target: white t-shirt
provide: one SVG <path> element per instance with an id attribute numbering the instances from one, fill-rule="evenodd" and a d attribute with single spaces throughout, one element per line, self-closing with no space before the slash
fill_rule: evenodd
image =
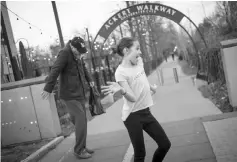
<path id="1" fill-rule="evenodd" d="M 150 85 L 144 70 L 143 63 L 142 59 L 140 57 L 138 63 L 136 66 L 127 68 L 120 65 L 118 67 L 115 73 L 115 78 L 116 82 L 122 81 L 126 81 L 130 87 L 137 99 L 137 101 L 136 102 L 132 102 L 128 101 L 125 97 L 123 97 L 124 103 L 122 111 L 122 120 L 125 121 L 131 112 L 135 112 L 144 109 L 153 105 L 153 102 L 150 89 Z"/>

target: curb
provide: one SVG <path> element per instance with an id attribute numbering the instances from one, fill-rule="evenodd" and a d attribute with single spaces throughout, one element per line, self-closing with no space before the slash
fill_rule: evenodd
<path id="1" fill-rule="evenodd" d="M 63 136 L 59 136 L 61 137 L 57 137 L 53 140 L 47 144 L 42 147 L 38 150 L 29 156 L 25 159 L 20 162 L 37 162 L 39 160 L 45 155 L 59 144 L 64 138 Z"/>

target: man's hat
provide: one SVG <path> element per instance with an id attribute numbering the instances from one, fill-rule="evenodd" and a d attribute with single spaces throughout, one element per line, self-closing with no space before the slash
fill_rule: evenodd
<path id="1" fill-rule="evenodd" d="M 71 41 L 71 45 L 76 48 L 79 52 L 83 54 L 87 52 L 87 51 L 84 40 L 80 37 L 74 37 Z"/>

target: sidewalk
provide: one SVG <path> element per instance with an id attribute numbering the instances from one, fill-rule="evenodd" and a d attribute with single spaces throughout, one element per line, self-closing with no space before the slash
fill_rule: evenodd
<path id="1" fill-rule="evenodd" d="M 206 133 L 212 123 L 206 124 L 208 120 L 204 116 L 211 116 L 209 119 L 223 118 L 223 116 L 227 118 L 234 115 L 237 116 L 237 114 L 232 113 L 228 116 L 226 114 L 222 114 L 208 99 L 203 98 L 201 94 L 193 85 L 190 76 L 183 75 L 181 70 L 178 70 L 178 74 L 181 76 L 179 84 L 174 83 L 172 67 L 181 68 L 174 62 L 163 63 L 161 67 L 165 67 L 165 84 L 158 87 L 157 92 L 153 97 L 155 104 L 151 109 L 152 113 L 163 126 L 171 140 L 172 146 L 164 162 L 186 162 L 190 161 L 195 162 L 216 162 L 215 154 L 213 152 L 209 139 L 212 135 Z M 77 160 L 72 153 L 72 149 L 74 145 L 74 134 L 67 138 L 52 151 L 47 154 L 41 161 L 44 162 L 68 162 L 80 161 L 89 162 L 122 162 L 126 153 L 129 153 L 128 149 L 130 145 L 130 139 L 121 119 L 121 111 L 123 100 L 119 100 L 109 108 L 106 113 L 97 117 L 88 123 L 88 147 L 96 150 L 95 153 L 91 159 L 85 160 Z M 144 133 L 146 141 L 147 155 L 146 162 L 151 161 L 152 155 L 156 147 L 156 143 L 152 140 Z M 159 84 L 156 70 L 149 77 L 150 84 Z M 130 152 L 128 159 L 131 161 L 132 155 Z M 217 129 L 210 131 L 214 132 L 218 130 Z M 212 140 L 212 145 L 215 140 Z"/>
<path id="2" fill-rule="evenodd" d="M 76 161 L 85 162 L 122 162 L 125 154 L 130 143 L 130 139 L 129 138 L 126 130 L 122 130 L 118 131 L 107 133 L 96 135 L 94 135 L 88 136 L 87 142 L 87 146 L 90 148 L 95 149 L 95 153 L 91 159 L 83 160 L 78 160 L 73 154 L 73 148 L 75 139 L 74 134 L 74 133 L 60 144 L 52 151 L 47 154 L 40 162 L 72 162 Z"/>
<path id="3" fill-rule="evenodd" d="M 172 146 L 165 159 L 164 162 L 237 162 L 237 125 L 237 112 L 224 114 L 213 115 L 197 118 L 189 119 L 173 122 L 162 124 L 171 142 Z M 144 134 L 146 140 L 145 143 L 147 155 L 146 158 L 146 162 L 152 162 L 152 157 L 154 152 L 157 147 L 156 143 L 145 133 Z"/>

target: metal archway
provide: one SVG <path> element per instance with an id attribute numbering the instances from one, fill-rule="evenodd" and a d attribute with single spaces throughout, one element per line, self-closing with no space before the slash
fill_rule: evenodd
<path id="1" fill-rule="evenodd" d="M 206 47 L 207 47 L 206 41 L 200 31 L 196 25 L 191 19 L 181 12 L 171 7 L 162 4 L 156 3 L 140 3 L 142 4 L 137 4 L 123 9 L 119 11 L 109 18 L 103 25 L 100 29 L 95 38 L 93 41 L 93 45 L 97 39 L 101 39 L 104 43 L 108 38 L 115 28 L 125 21 L 133 17 L 136 17 L 142 15 L 153 15 L 160 16 L 164 17 L 173 21 L 183 28 L 184 30 L 185 28 L 179 23 L 184 19 L 182 18 L 186 18 L 194 25 L 198 32 Z M 190 37 L 190 34 L 185 30 L 185 31 Z M 191 38 L 191 40 L 194 44 L 193 40 Z"/>
<path id="2" fill-rule="evenodd" d="M 104 45 L 104 44 L 110 35 L 114 30 L 115 28 L 125 21 L 133 17 L 137 17 L 143 15 L 154 15 L 164 17 L 171 20 L 177 24 L 186 32 L 190 39 L 193 45 L 196 52 L 198 53 L 197 47 L 196 46 L 192 37 L 181 23 L 181 22 L 185 17 L 192 24 L 193 24 L 196 29 L 198 32 L 206 47 L 207 48 L 208 47 L 206 42 L 203 36 L 198 28 L 194 22 L 187 16 L 181 12 L 171 7 L 162 4 L 156 3 L 140 3 L 142 4 L 138 4 L 131 6 L 130 6 L 119 11 L 109 18 L 103 25 L 100 29 L 92 43 L 93 47 L 98 38 L 101 42 L 103 42 L 102 46 L 99 51 L 100 56 Z M 100 70 L 100 65 L 99 68 Z"/>

